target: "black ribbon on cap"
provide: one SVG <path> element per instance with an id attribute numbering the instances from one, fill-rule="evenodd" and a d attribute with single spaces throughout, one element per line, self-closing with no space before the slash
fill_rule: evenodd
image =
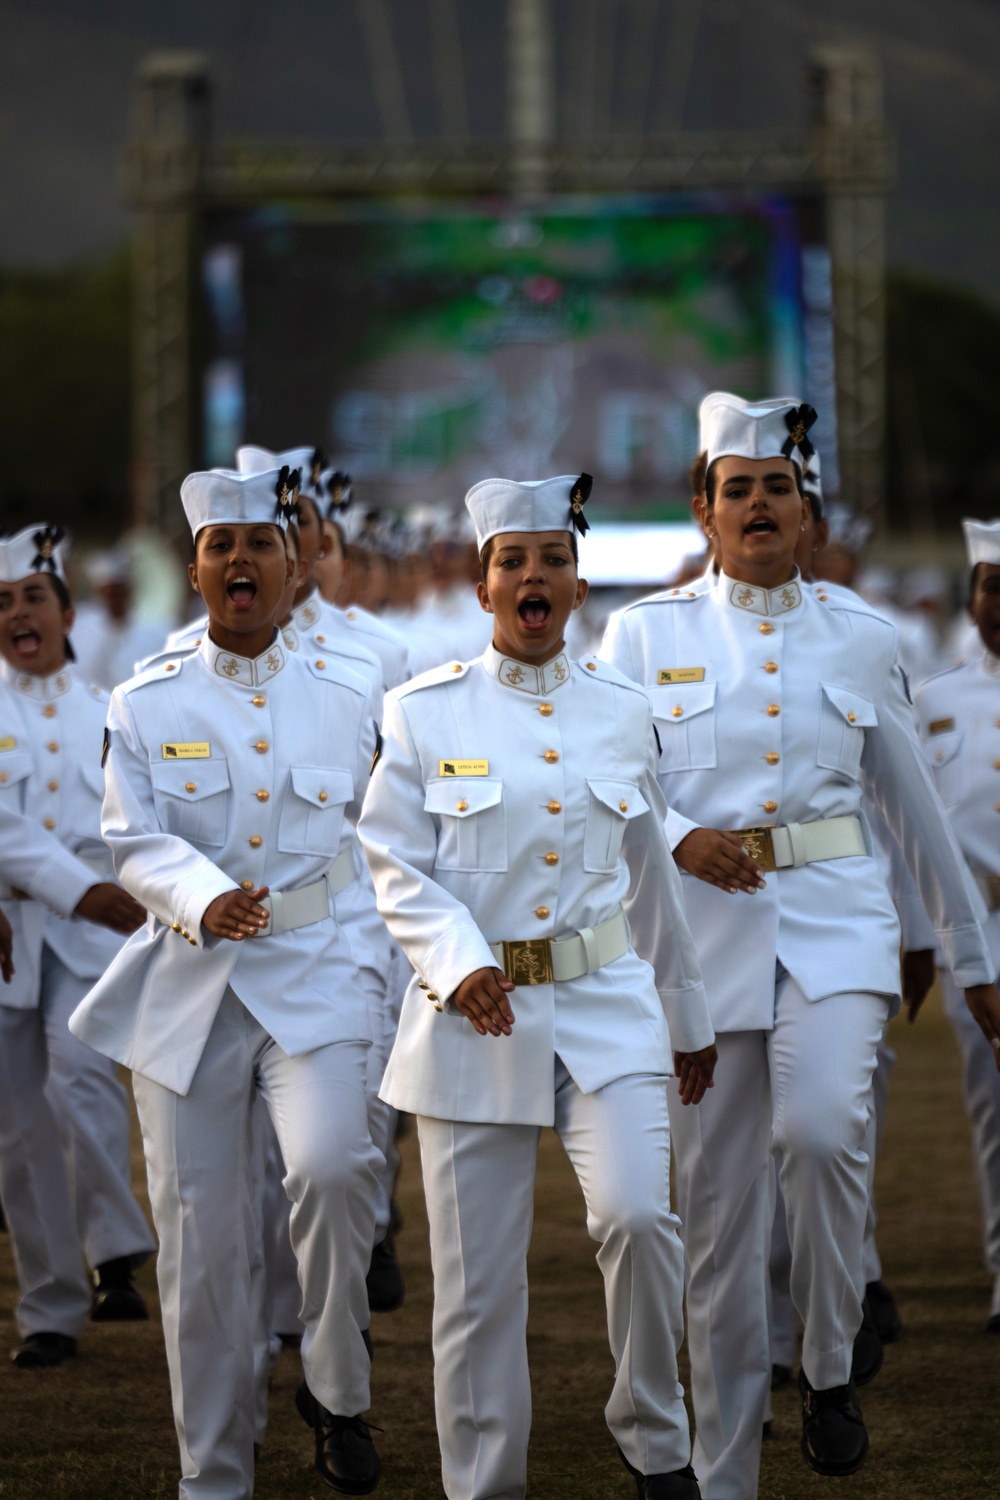
<path id="1" fill-rule="evenodd" d="M 36 549 L 36 554 L 32 565 L 34 572 L 48 571 L 54 575 L 58 575 L 58 567 L 55 554 L 58 546 L 65 536 L 65 532 L 59 527 L 50 525 L 34 533 L 33 539 Z"/>
<path id="2" fill-rule="evenodd" d="M 582 536 L 590 529 L 582 508 L 589 497 L 592 489 L 593 481 L 591 474 L 583 472 L 574 483 L 570 491 L 571 524 Z"/>
<path id="3" fill-rule="evenodd" d="M 300 469 L 290 470 L 287 464 L 281 468 L 275 488 L 277 498 L 276 511 L 276 519 L 279 525 L 282 521 L 286 524 L 298 520 L 300 513 L 297 501 L 301 475 Z"/>
<path id="4" fill-rule="evenodd" d="M 816 450 L 806 435 L 817 420 L 818 414 L 812 406 L 805 403 L 796 408 L 792 408 L 785 412 L 784 420 L 789 430 L 789 435 L 782 446 L 782 453 L 784 457 L 791 459 L 793 450 L 797 448 L 804 461 L 803 467 L 808 467 L 808 462 Z"/>
<path id="5" fill-rule="evenodd" d="M 351 482 L 350 473 L 335 471 L 328 483 L 328 490 L 330 501 L 328 514 L 332 517 L 335 513 L 341 513 L 349 507 L 352 499 Z"/>
<path id="6" fill-rule="evenodd" d="M 313 451 L 310 463 L 310 486 L 313 494 L 320 498 L 323 494 L 322 473 L 325 466 L 325 456 L 321 447 L 316 447 Z"/>

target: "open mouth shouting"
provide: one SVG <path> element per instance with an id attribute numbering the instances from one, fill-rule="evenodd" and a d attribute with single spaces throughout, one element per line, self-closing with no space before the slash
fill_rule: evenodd
<path id="1" fill-rule="evenodd" d="M 756 515 L 744 528 L 744 536 L 770 535 L 777 533 L 777 525 L 771 518 L 765 515 Z"/>
<path id="2" fill-rule="evenodd" d="M 20 627 L 14 631 L 11 637 L 13 648 L 18 657 L 26 661 L 35 660 L 42 646 L 42 638 L 38 632 L 29 627 Z"/>
<path id="3" fill-rule="evenodd" d="M 246 575 L 239 575 L 229 582 L 227 589 L 227 593 L 235 608 L 239 611 L 246 611 L 252 608 L 258 593 L 256 582 Z"/>
<path id="4" fill-rule="evenodd" d="M 518 614 L 524 628 L 529 634 L 541 634 L 546 628 L 551 612 L 551 606 L 548 600 L 539 594 L 529 594 L 518 604 Z"/>

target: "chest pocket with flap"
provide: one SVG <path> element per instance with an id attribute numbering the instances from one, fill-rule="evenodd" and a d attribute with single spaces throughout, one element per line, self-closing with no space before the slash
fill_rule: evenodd
<path id="1" fill-rule="evenodd" d="M 625 831 L 630 820 L 648 811 L 648 806 L 635 783 L 622 780 L 588 779 L 589 793 L 584 848 L 584 869 L 591 873 L 613 873 L 618 868 Z"/>
<path id="2" fill-rule="evenodd" d="M 230 778 L 227 760 L 223 757 L 177 761 L 153 761 L 150 765 L 155 804 L 164 830 L 197 844 L 218 847 L 226 842 Z"/>
<path id="3" fill-rule="evenodd" d="M 964 738 L 964 730 L 953 730 L 930 736 L 922 745 L 924 754 L 934 774 L 935 785 L 946 807 L 954 807 L 962 796 L 962 762 L 958 757 Z"/>
<path id="4" fill-rule="evenodd" d="M 717 765 L 715 713 L 716 682 L 703 682 L 660 686 L 647 686 L 646 691 L 651 703 L 661 748 L 660 773 L 713 768 Z"/>
<path id="5" fill-rule="evenodd" d="M 345 807 L 354 798 L 354 780 L 351 772 L 341 768 L 292 767 L 280 814 L 278 830 L 278 848 L 284 852 L 313 854 L 334 857 L 338 851 L 343 828 Z"/>
<path id="6" fill-rule="evenodd" d="M 27 781 L 33 769 L 33 760 L 29 751 L 14 751 L 0 752 L 0 795 L 5 799 L 5 805 L 19 811 L 23 810 Z"/>
<path id="7" fill-rule="evenodd" d="M 858 780 L 866 729 L 877 727 L 878 721 L 875 705 L 868 699 L 849 688 L 824 682 L 820 683 L 820 718 L 817 765 Z"/>
<path id="8" fill-rule="evenodd" d="M 439 830 L 436 866 L 441 869 L 463 872 L 501 873 L 508 869 L 506 817 L 503 799 L 503 782 L 497 778 L 449 777 L 429 781 L 426 786 L 424 808 L 439 821 Z"/>

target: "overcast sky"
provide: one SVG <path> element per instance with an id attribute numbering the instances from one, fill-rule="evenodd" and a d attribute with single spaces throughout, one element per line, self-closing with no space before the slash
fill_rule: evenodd
<path id="1" fill-rule="evenodd" d="M 552 0 L 556 28 L 560 131 L 572 134 L 594 124 L 640 117 L 651 127 L 679 108 L 683 125 L 693 128 L 798 124 L 805 116 L 804 68 L 810 47 L 827 40 L 863 41 L 874 47 L 884 66 L 887 114 L 897 142 L 896 179 L 889 207 L 890 263 L 967 284 L 1000 304 L 1000 0 L 660 0 Z M 128 131 L 132 76 L 141 57 L 157 48 L 199 48 L 209 53 L 216 82 L 215 133 L 329 139 L 374 138 L 380 129 L 358 0 L 0 0 L 0 264 L 59 264 L 117 246 L 130 232 L 119 184 L 119 156 Z M 442 125 L 430 43 L 431 15 L 457 15 L 468 128 L 478 136 L 496 136 L 504 130 L 503 0 L 386 0 L 405 79 L 407 107 L 415 134 L 434 135 Z M 642 16 L 657 12 L 650 46 L 628 51 Z M 595 16 L 598 27 L 595 70 L 587 70 L 586 36 Z M 632 55 L 648 60 L 648 85 L 625 61 Z"/>

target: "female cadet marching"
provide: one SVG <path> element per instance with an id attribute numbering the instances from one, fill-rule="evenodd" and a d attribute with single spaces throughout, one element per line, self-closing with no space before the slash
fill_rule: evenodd
<path id="1" fill-rule="evenodd" d="M 242 1500 L 253 1491 L 254 1385 L 249 1279 L 254 1236 L 248 1159 L 252 1103 L 258 1091 L 268 1105 L 286 1163 L 292 1237 L 303 1293 L 303 1382 L 295 1401 L 316 1434 L 316 1466 L 325 1481 L 347 1493 L 367 1493 L 378 1483 L 379 1463 L 362 1413 L 370 1403 L 365 1278 L 371 1243 L 378 1153 L 369 1141 L 365 1073 L 371 1037 L 367 1000 L 339 914 L 358 878 L 360 851 L 344 813 L 362 798 L 374 749 L 370 688 L 333 659 L 285 652 L 277 636 L 275 614 L 294 565 L 283 534 L 293 506 L 286 469 L 247 477 L 218 472 L 188 476 L 181 494 L 196 546 L 190 578 L 208 607 L 209 629 L 196 653 L 152 668 L 115 691 L 110 708 L 103 831 L 122 883 L 148 905 L 150 919 L 79 1008 L 71 1024 L 78 1035 L 132 1069 L 160 1246 L 158 1273 L 185 1497 Z"/>
<path id="2" fill-rule="evenodd" d="M 133 1285 L 133 1269 L 154 1251 L 154 1241 L 131 1188 L 128 1101 L 110 1062 L 76 1040 L 68 1030 L 69 1015 L 146 913 L 118 884 L 99 831 L 103 781 L 99 756 L 108 699 L 101 691 L 81 684 L 67 655 L 67 637 L 74 618 L 62 563 L 61 531 L 35 525 L 0 543 L 0 802 L 33 818 L 43 841 L 63 847 L 72 871 L 70 900 L 63 900 L 63 878 L 54 872 L 50 888 L 44 871 L 32 886 L 42 899 L 29 899 L 21 888 L 4 903 L 14 931 L 16 975 L 0 992 L 0 1180 L 22 1289 L 17 1319 L 23 1341 L 13 1358 L 19 1367 L 55 1365 L 72 1354 L 88 1316 L 103 1321 L 146 1318 L 146 1305 Z M 96 1297 L 87 1277 L 84 1258 L 95 1271 Z"/>
<path id="3" fill-rule="evenodd" d="M 695 1455 L 709 1500 L 754 1500 L 769 1382 L 766 1288 L 768 1242 L 773 1216 L 770 1151 L 778 1153 L 792 1250 L 791 1292 L 805 1327 L 801 1376 L 804 1458 L 820 1474 L 849 1474 L 862 1465 L 869 1445 L 851 1377 L 853 1343 L 862 1321 L 862 1247 L 868 1198 L 866 1137 L 877 1045 L 899 994 L 899 924 L 861 810 L 862 782 L 869 788 L 912 869 L 954 974 L 987 1037 L 1000 1034 L 1000 1009 L 978 910 L 967 893 L 960 854 L 917 744 L 893 627 L 861 604 L 803 589 L 792 557 L 809 508 L 800 489 L 814 411 L 787 399 L 755 404 L 716 392 L 701 403 L 701 434 L 706 456 L 706 529 L 718 548 L 719 575 L 641 602 L 612 619 L 602 653 L 650 694 L 661 744 L 660 783 L 671 806 L 667 824 L 719 1038 L 718 1086 L 701 1110 L 672 1113 L 688 1268 L 688 1326 L 696 1431 Z"/>
<path id="4" fill-rule="evenodd" d="M 322 528 L 324 504 L 331 479 L 347 476 L 331 475 L 324 467 L 324 457 L 321 449 L 299 448 L 276 454 L 264 448 L 247 445 L 237 450 L 237 465 L 240 472 L 249 473 L 284 464 L 300 469 L 302 476 L 302 496 L 310 505 L 303 515 L 302 537 L 303 559 L 307 563 L 306 574 L 294 602 L 293 620 L 300 633 L 327 637 L 333 647 L 338 641 L 354 642 L 375 653 L 381 662 L 386 686 L 394 687 L 409 677 L 406 645 L 399 633 L 367 611 L 356 607 L 344 610 L 328 602 L 320 593 L 315 576 L 315 561 L 323 545 Z"/>
<path id="5" fill-rule="evenodd" d="M 1000 521 L 985 522 L 963 521 L 970 568 L 969 611 L 978 633 L 979 647 L 967 660 L 925 681 L 914 696 L 919 732 L 936 785 L 989 912 L 986 929 L 995 969 L 1000 969 L 1000 844 L 997 837 L 1000 808 L 997 771 L 1000 766 Z M 961 1050 L 966 1108 L 973 1128 L 975 1161 L 983 1215 L 984 1258 L 993 1283 L 986 1332 L 1000 1336 L 1000 1078 L 950 975 L 942 975 L 945 1008 Z M 922 957 L 916 941 L 909 942 L 903 972 Z"/>
<path id="6" fill-rule="evenodd" d="M 495 616 L 494 642 L 479 660 L 437 668 L 386 696 L 383 749 L 359 823 L 383 916 L 414 968 L 382 1097 L 418 1119 L 435 1288 L 433 1331 L 436 1405 L 445 1492 L 451 1500 L 523 1500 L 531 1400 L 526 1350 L 527 1268 L 538 1131 L 554 1124 L 580 1180 L 605 1282 L 609 1336 L 617 1370 L 606 1419 L 640 1492 L 650 1500 L 690 1500 L 698 1495 L 675 1357 L 681 1334 L 682 1250 L 669 1202 L 669 1137 L 664 1084 L 674 1047 L 685 1099 L 699 1100 L 714 1069 L 713 1036 L 674 868 L 664 840 L 650 712 L 645 695 L 594 659 L 571 663 L 563 650 L 564 625 L 587 591 L 577 574 L 575 533 L 585 487 L 566 476 L 541 482 L 483 481 L 467 497 L 482 557 L 481 604 Z"/>

